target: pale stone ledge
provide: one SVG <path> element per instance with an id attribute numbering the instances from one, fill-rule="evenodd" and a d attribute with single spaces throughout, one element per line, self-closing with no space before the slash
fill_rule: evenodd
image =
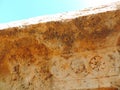
<path id="1" fill-rule="evenodd" d="M 1 24 L 0 27 L 1 28 L 0 33 L 0 90 L 115 90 L 120 89 L 120 15 L 119 2 L 117 2 L 112 4 L 103 6 L 96 8 L 92 8 L 81 11 L 67 13 L 63 14 L 59 14 L 55 16 L 41 17 L 36 18 L 23 21 L 14 22 L 6 24 Z"/>

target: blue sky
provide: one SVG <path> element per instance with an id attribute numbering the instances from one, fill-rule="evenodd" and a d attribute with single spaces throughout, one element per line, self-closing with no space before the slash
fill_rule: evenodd
<path id="1" fill-rule="evenodd" d="M 84 2 L 80 2 L 80 0 L 48 0 L 50 1 L 46 0 L 0 0 L 0 23 L 3 23 L 13 21 L 24 19 L 25 19 L 29 18 L 43 15 L 54 14 L 62 12 L 77 10 L 84 8 Z"/>
<path id="2" fill-rule="evenodd" d="M 46 15 L 50 14 L 54 14 L 64 12 L 76 10 L 82 9 L 86 7 L 92 6 L 93 5 L 97 5 L 97 2 L 100 3 L 100 1 L 106 1 L 104 0 L 0 0 L 0 23 L 4 23 L 13 21 L 25 19 L 38 16 Z M 105 0 L 108 1 L 112 1 L 110 0 Z M 91 2 L 93 3 L 90 3 Z"/>

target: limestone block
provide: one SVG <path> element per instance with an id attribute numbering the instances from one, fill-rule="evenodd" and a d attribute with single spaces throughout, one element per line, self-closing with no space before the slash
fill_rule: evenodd
<path id="1" fill-rule="evenodd" d="M 120 89 L 120 10 L 119 5 L 120 1 L 109 5 L 105 5 L 95 8 L 91 8 L 80 11 L 76 11 L 68 13 L 53 15 L 55 16 L 42 17 L 34 18 L 22 21 L 19 21 L 6 24 L 0 24 L 0 90 L 115 90 Z"/>

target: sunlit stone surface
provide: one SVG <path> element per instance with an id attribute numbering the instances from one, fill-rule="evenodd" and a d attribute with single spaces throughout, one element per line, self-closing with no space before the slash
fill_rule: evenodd
<path id="1" fill-rule="evenodd" d="M 118 90 L 116 88 L 120 89 L 120 12 L 119 5 L 120 2 L 117 2 L 110 5 L 103 6 L 96 8 L 84 9 L 86 10 L 71 12 L 69 13 L 59 14 L 55 16 L 41 17 L 31 19 L 23 21 L 21 21 L 5 24 L 0 25 L 1 30 L 0 31 L 0 90 L 98 90 L 97 88 L 102 88 L 100 90 Z M 113 87 L 114 89 L 109 89 Z"/>

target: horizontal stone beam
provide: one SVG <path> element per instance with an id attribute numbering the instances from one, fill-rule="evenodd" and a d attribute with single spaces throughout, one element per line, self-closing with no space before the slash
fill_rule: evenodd
<path id="1" fill-rule="evenodd" d="M 120 12 L 119 5 L 120 2 L 117 2 L 109 5 L 105 5 L 95 8 L 91 8 L 80 11 L 76 11 L 68 13 L 58 14 L 54 16 L 46 16 L 33 18 L 26 20 L 14 22 L 6 24 L 0 24 L 0 83 L 0 90 L 84 90 L 89 89 L 100 88 L 97 90 L 115 90 L 120 89 Z"/>

